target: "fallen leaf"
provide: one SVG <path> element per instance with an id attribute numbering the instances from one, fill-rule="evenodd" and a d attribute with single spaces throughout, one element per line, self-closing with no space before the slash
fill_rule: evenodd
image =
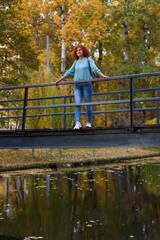
<path id="1" fill-rule="evenodd" d="M 88 224 L 87 227 L 92 227 L 92 225 L 90 224 Z"/>

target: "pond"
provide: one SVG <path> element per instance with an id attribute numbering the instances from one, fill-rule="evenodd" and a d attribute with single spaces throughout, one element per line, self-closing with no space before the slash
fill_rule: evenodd
<path id="1" fill-rule="evenodd" d="M 22 172 L 3 174 L 0 175 L 0 239 L 16 239 L 23 239 L 28 240 L 33 239 L 56 240 L 107 240 L 125 240 L 132 239 L 141 240 L 145 239 L 154 240 L 159 239 L 160 233 L 160 158 L 155 161 L 145 162 L 138 162 L 122 164 L 115 164 L 106 166 L 63 170 L 39 172 Z"/>

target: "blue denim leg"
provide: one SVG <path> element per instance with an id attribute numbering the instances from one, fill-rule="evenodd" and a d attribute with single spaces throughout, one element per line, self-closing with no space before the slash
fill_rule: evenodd
<path id="1" fill-rule="evenodd" d="M 86 103 L 87 102 L 91 102 L 92 96 L 92 84 L 86 84 L 88 85 L 83 85 L 83 95 Z M 90 123 L 91 123 L 92 119 L 92 107 L 93 106 L 89 105 L 87 107 L 86 105 L 87 111 L 87 122 Z"/>
<path id="2" fill-rule="evenodd" d="M 78 103 L 82 103 L 82 98 L 84 95 L 85 102 L 91 102 L 92 94 L 92 84 L 83 84 L 85 85 L 79 84 L 75 84 L 74 90 L 75 98 L 75 102 Z M 85 107 L 87 108 L 87 122 L 90 123 L 91 123 L 92 117 L 92 106 L 90 105 Z M 76 106 L 75 109 L 75 113 L 76 121 L 80 122 L 81 110 L 81 106 Z"/>
<path id="3" fill-rule="evenodd" d="M 83 97 L 82 87 L 81 87 L 82 85 L 75 84 L 74 88 L 75 102 L 78 103 L 82 103 L 82 95 Z M 80 122 L 81 110 L 81 106 L 76 106 L 75 109 L 75 113 L 76 123 L 77 121 Z"/>

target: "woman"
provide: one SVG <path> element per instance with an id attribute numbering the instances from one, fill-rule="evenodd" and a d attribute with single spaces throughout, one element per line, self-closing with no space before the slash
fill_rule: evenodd
<path id="1" fill-rule="evenodd" d="M 72 56 L 75 60 L 75 61 L 69 70 L 60 79 L 56 81 L 56 85 L 67 77 L 72 76 L 74 76 L 74 80 L 79 82 L 74 85 L 74 89 L 75 101 L 77 104 L 82 103 L 82 98 L 84 95 L 85 102 L 91 102 L 92 92 L 92 83 L 90 82 L 85 83 L 81 83 L 81 81 L 86 80 L 91 80 L 92 78 L 90 68 L 94 74 L 97 74 L 103 78 L 107 78 L 109 77 L 101 73 L 100 69 L 98 69 L 93 60 L 90 56 L 90 52 L 88 48 L 81 44 L 79 44 L 74 47 L 72 54 Z M 75 109 L 76 124 L 74 128 L 75 129 L 80 129 L 82 126 L 80 122 L 81 112 L 81 106 L 76 106 Z M 92 108 L 91 104 L 86 106 L 87 110 L 87 123 L 86 127 L 91 127 L 92 113 Z"/>

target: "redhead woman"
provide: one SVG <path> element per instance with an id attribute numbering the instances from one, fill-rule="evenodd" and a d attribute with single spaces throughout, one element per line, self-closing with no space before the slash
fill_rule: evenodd
<path id="1" fill-rule="evenodd" d="M 58 80 L 56 81 L 56 85 L 67 77 L 72 76 L 74 76 L 74 80 L 79 82 L 74 85 L 74 89 L 75 101 L 77 104 L 82 103 L 82 98 L 84 95 L 85 102 L 91 102 L 92 94 L 92 83 L 90 82 L 85 83 L 81 83 L 81 81 L 86 80 L 91 80 L 92 78 L 90 68 L 94 74 L 96 74 L 103 78 L 107 78 L 109 77 L 101 73 L 100 69 L 96 66 L 94 60 L 90 57 L 90 53 L 89 49 L 85 46 L 81 44 L 79 44 L 74 47 L 72 54 L 72 56 L 75 60 L 73 64 L 69 70 Z M 75 112 L 76 124 L 74 128 L 75 129 L 80 129 L 82 126 L 80 122 L 81 112 L 81 106 L 76 106 L 75 108 Z M 87 110 L 87 122 L 86 127 L 91 127 L 92 115 L 92 108 L 91 104 L 86 106 Z"/>

